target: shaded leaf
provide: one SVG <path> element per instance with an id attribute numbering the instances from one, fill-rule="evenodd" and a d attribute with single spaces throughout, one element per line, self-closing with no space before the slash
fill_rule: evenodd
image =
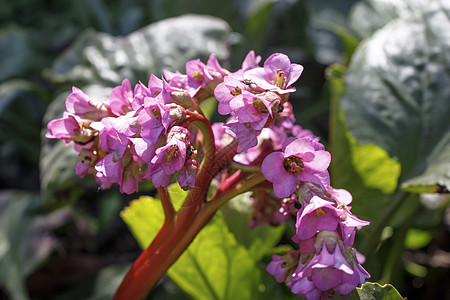
<path id="1" fill-rule="evenodd" d="M 131 265 L 110 265 L 102 269 L 94 275 L 78 284 L 73 288 L 61 295 L 55 297 L 54 300 L 79 300 L 77 299 L 93 300 L 110 299 L 113 297 L 114 293 L 119 286 L 130 266 Z"/>
<path id="2" fill-rule="evenodd" d="M 388 0 L 367 0 L 356 3 L 353 7 L 349 17 L 351 25 L 356 32 L 358 32 L 361 37 L 366 38 L 368 37 L 391 21 L 397 18 L 405 18 L 417 11 L 429 7 L 431 2 L 438 2 L 441 0 L 394 0 L 396 1 Z"/>
<path id="3" fill-rule="evenodd" d="M 215 53 L 218 58 L 223 60 L 228 57 L 228 50 L 226 46 L 226 42 L 230 29 L 224 21 L 213 17 L 194 15 L 188 15 L 161 21 L 140 29 L 124 37 L 116 37 L 106 34 L 89 31 L 79 37 L 72 47 L 56 60 L 50 75 L 52 80 L 59 83 L 69 83 L 80 86 L 88 84 L 99 83 L 108 86 L 118 85 L 126 78 L 135 83 L 140 80 L 146 84 L 151 73 L 159 76 L 164 69 L 184 71 L 185 63 L 190 60 L 200 58 L 205 62 L 211 53 Z"/>
<path id="4" fill-rule="evenodd" d="M 39 214 L 40 198 L 38 194 L 15 191 L 4 191 L 0 193 L 0 271 L 0 285 L 5 286 L 13 299 L 28 299 L 24 279 L 32 272 L 46 259 L 53 249 L 54 245 L 54 241 L 48 233 L 48 229 L 45 224 L 44 216 Z"/>
<path id="5" fill-rule="evenodd" d="M 278 243 L 285 230 L 285 225 L 273 226 L 267 224 L 253 228 L 249 227 L 251 219 L 252 207 L 249 198 L 252 194 L 249 192 L 240 195 L 232 199 L 221 209 L 224 218 L 230 231 L 232 232 L 239 243 L 247 248 L 255 261 L 259 261 L 264 255 L 272 254 L 274 246 Z"/>
<path id="6" fill-rule="evenodd" d="M 450 50 L 450 4 L 441 2 L 405 19 L 399 19 L 388 24 L 361 45 L 355 53 L 345 78 L 347 94 L 342 100 L 342 105 L 350 131 L 359 143 L 373 143 L 385 149 L 389 155 L 401 163 L 402 171 L 400 179 L 403 188 L 414 191 L 417 186 L 426 191 L 435 191 L 443 187 L 450 189 L 450 123 L 448 119 L 450 108 L 448 100 L 450 96 L 450 58 L 448 54 Z"/>

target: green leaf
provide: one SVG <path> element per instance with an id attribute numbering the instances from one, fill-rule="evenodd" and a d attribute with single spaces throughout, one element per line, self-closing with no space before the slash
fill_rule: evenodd
<path id="1" fill-rule="evenodd" d="M 33 46 L 32 33 L 24 29 L 14 27 L 10 28 L 3 28 L 0 32 L 0 64 L 2 67 L 0 70 L 0 83 L 8 79 L 22 75 L 29 76 L 27 73 L 31 73 L 37 69 L 42 68 L 42 65 L 45 65 L 42 58 Z"/>
<path id="2" fill-rule="evenodd" d="M 131 201 L 129 206 L 123 209 L 120 214 L 121 217 L 128 226 L 133 235 L 138 242 L 141 248 L 145 249 L 152 241 L 162 226 L 164 221 L 164 213 L 160 199 L 146 196 L 143 196 L 136 200 Z M 175 210 L 178 210 L 182 205 L 188 193 L 187 191 L 182 190 L 178 184 L 169 185 L 168 191 L 173 203 Z"/>
<path id="3" fill-rule="evenodd" d="M 124 37 L 114 37 L 107 34 L 88 31 L 78 38 L 74 45 L 55 61 L 50 76 L 54 82 L 80 86 L 91 84 L 101 84 L 105 86 L 119 85 L 127 77 L 133 84 L 138 81 L 147 82 L 151 73 L 161 75 L 164 69 L 184 71 L 185 63 L 190 60 L 199 58 L 205 61 L 211 53 L 215 53 L 218 59 L 226 59 L 229 54 L 226 43 L 227 36 L 231 32 L 228 24 L 221 20 L 213 17 L 194 15 L 188 15 L 161 21 L 140 29 Z"/>
<path id="4" fill-rule="evenodd" d="M 150 197 L 144 196 L 130 202 L 129 206 L 124 208 L 121 212 L 120 215 L 123 220 L 127 225 L 140 246 L 144 249 L 150 244 L 163 224 L 164 219 L 164 215 L 160 201 L 161 200 Z"/>
<path id="5" fill-rule="evenodd" d="M 398 163 L 391 159 L 383 149 L 375 145 L 371 144 L 361 145 L 351 135 L 346 126 L 346 120 L 340 106 L 340 99 L 344 92 L 344 84 L 342 80 L 346 70 L 342 66 L 334 65 L 327 70 L 327 76 L 329 81 L 331 98 L 330 125 L 330 150 L 333 158 L 331 164 L 331 183 L 336 188 L 344 188 L 350 191 L 353 195 L 352 210 L 358 217 L 372 222 L 377 216 L 372 212 L 379 211 L 387 199 L 388 195 L 394 191 L 397 186 L 397 182 L 400 171 L 400 167 Z M 363 231 L 370 230 L 370 227 Z"/>
<path id="6" fill-rule="evenodd" d="M 388 284 L 382 285 L 375 283 L 368 282 L 363 284 L 361 288 L 356 289 L 359 296 L 359 299 L 364 300 L 370 300 L 374 299 L 379 300 L 403 300 L 403 297 L 399 293 L 392 285 Z"/>
<path id="7" fill-rule="evenodd" d="M 260 281 L 260 271 L 256 266 L 253 255 L 244 246 L 240 245 L 228 228 L 221 213 L 218 213 L 209 224 L 205 226 L 188 248 L 169 270 L 168 275 L 186 292 L 196 299 L 257 299 L 257 288 Z M 147 247 L 156 235 L 164 220 L 164 215 L 160 201 L 150 197 L 142 197 L 133 201 L 122 211 L 121 216 L 143 249 Z M 178 187 L 173 190 L 169 189 L 172 199 L 176 197 L 180 200 L 185 192 Z M 174 201 L 175 204 L 181 205 L 181 201 Z"/>
<path id="8" fill-rule="evenodd" d="M 423 247 L 427 246 L 432 239 L 433 237 L 431 233 L 429 231 L 412 228 L 410 229 L 409 229 L 406 235 L 405 242 L 405 247 L 408 249 L 419 249 Z"/>
<path id="9" fill-rule="evenodd" d="M 201 102 L 200 107 L 207 118 L 207 119 L 211 121 L 213 117 L 217 110 L 218 101 L 217 100 L 215 97 L 211 97 Z"/>
<path id="10" fill-rule="evenodd" d="M 77 300 L 79 299 L 92 300 L 111 299 L 122 281 L 126 273 L 130 267 L 130 265 L 111 265 L 103 268 L 93 276 L 87 279 L 82 281 L 73 288 L 66 292 L 53 298 L 55 300 Z"/>
<path id="11" fill-rule="evenodd" d="M 391 21 L 401 17 L 404 18 L 431 5 L 433 1 L 436 3 L 441 0 L 411 0 L 393 1 L 371 0 L 364 0 L 356 3 L 352 8 L 349 19 L 351 25 L 356 32 L 358 32 L 361 37 L 366 38 L 368 37 Z"/>
<path id="12" fill-rule="evenodd" d="M 224 218 L 230 231 L 232 232 L 239 243 L 247 248 L 255 261 L 258 261 L 265 255 L 273 253 L 273 249 L 279 241 L 285 230 L 285 225 L 273 226 L 268 224 L 252 228 L 249 225 L 251 220 L 252 206 L 249 199 L 251 193 L 249 192 L 240 195 L 232 199 L 221 209 Z"/>
<path id="13" fill-rule="evenodd" d="M 403 298 L 393 286 L 388 284 L 382 285 L 377 283 L 367 282 L 349 294 L 347 295 L 342 295 L 336 294 L 332 299 L 341 300 L 399 300 L 403 300 Z"/>
<path id="14" fill-rule="evenodd" d="M 13 299 L 28 299 L 25 283 L 25 278 L 30 274 L 46 259 L 53 249 L 53 241 L 50 236 L 44 220 L 44 216 L 39 214 L 40 198 L 38 194 L 16 191 L 2 191 L 0 194 L 0 271 L 0 285 L 4 286 L 8 291 Z"/>
<path id="15" fill-rule="evenodd" d="M 168 271 L 169 276 L 184 290 L 196 299 L 256 299 L 257 293 L 257 284 L 260 279 L 260 273 L 251 254 L 241 245 L 236 240 L 233 235 L 228 229 L 225 222 L 219 213 L 213 219 L 198 235 L 193 242 L 172 267 Z"/>
<path id="16" fill-rule="evenodd" d="M 439 5 L 430 5 L 425 9 L 404 19 L 400 18 L 386 25 L 369 39 L 362 43 L 354 55 L 345 78 L 347 94 L 342 100 L 342 107 L 345 114 L 349 130 L 359 143 L 365 144 L 370 143 L 381 147 L 387 151 L 389 155 L 399 161 L 402 169 L 400 180 L 402 187 L 410 191 L 420 190 L 433 191 L 450 189 L 450 125 L 448 119 L 450 108 L 448 100 L 450 96 L 450 59 L 448 55 L 450 48 L 450 37 L 447 33 L 450 29 L 450 3 L 443 2 Z"/>

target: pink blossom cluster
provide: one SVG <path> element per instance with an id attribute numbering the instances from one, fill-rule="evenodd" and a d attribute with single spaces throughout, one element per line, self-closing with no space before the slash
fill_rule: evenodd
<path id="1" fill-rule="evenodd" d="M 296 233 L 293 239 L 300 249 L 290 251 L 283 256 L 274 255 L 267 269 L 279 282 L 287 281 L 293 292 L 309 299 L 319 299 L 336 293 L 347 294 L 370 275 L 360 266 L 365 258 L 352 248 L 356 229 L 369 224 L 355 217 L 347 206 L 353 199 L 348 191 L 331 188 L 328 170 L 332 157 L 312 132 L 297 125 L 288 95 L 296 90 L 292 85 L 298 80 L 303 70 L 302 66 L 291 62 L 285 54 L 274 53 L 260 66 L 261 58 L 251 51 L 243 61 L 241 69 L 233 73 L 221 67 L 215 55 L 211 55 L 206 64 L 197 59 L 186 63 L 186 73 L 165 71 L 161 78 L 151 75 L 147 86 L 140 82 L 133 87 L 126 78 L 119 86 L 113 88 L 109 97 L 104 100 L 93 99 L 75 86 L 66 100 L 66 110 L 61 118 L 49 121 L 46 137 L 64 140 L 67 145 L 72 144 L 79 155 L 74 171 L 79 177 L 92 173 L 103 190 L 117 183 L 122 193 L 137 193 L 139 183 L 150 179 L 156 187 L 166 188 L 175 178 L 183 189 L 190 189 L 196 185 L 196 177 L 207 148 L 213 147 L 216 152 L 237 142 L 237 151 L 219 174 L 212 174 L 220 191 L 255 172 L 261 172 L 266 180 L 254 187 L 251 200 L 253 204 L 252 227 L 267 223 L 277 225 L 296 215 Z M 212 95 L 218 100 L 218 113 L 229 116 L 226 122 L 210 124 L 199 107 L 200 103 Z M 195 124 L 199 119 L 206 120 L 214 137 L 207 139 Z M 205 144 L 208 140 L 213 144 Z"/>
<path id="2" fill-rule="evenodd" d="M 79 156 L 75 169 L 76 175 L 83 177 L 87 174 L 94 174 L 102 189 L 106 189 L 116 182 L 119 186 L 122 193 L 132 194 L 138 190 L 138 184 L 144 180 L 151 180 L 156 187 L 167 187 L 176 173 L 180 185 L 187 189 L 194 186 L 199 163 L 196 158 L 197 151 L 194 144 L 197 131 L 192 131 L 186 112 L 193 109 L 195 103 L 194 96 L 213 94 L 212 90 L 228 71 L 221 68 L 215 56 L 211 55 L 206 65 L 199 60 L 191 61 L 186 64 L 187 75 L 165 71 L 165 77 L 160 79 L 152 74 L 147 86 L 142 83 L 135 84 L 134 89 L 126 78 L 120 86 L 113 88 L 109 98 L 105 100 L 93 99 L 75 86 L 66 100 L 66 110 L 61 118 L 49 121 L 47 138 L 63 139 L 67 144 L 74 143 Z"/>
<path id="3" fill-rule="evenodd" d="M 288 281 L 287 285 L 291 288 L 292 292 L 303 296 L 308 299 L 323 299 L 331 297 L 334 293 L 347 294 L 354 290 L 358 284 L 363 283 L 370 276 L 361 265 L 365 258 L 352 247 L 356 230 L 370 223 L 359 219 L 350 212 L 351 195 L 347 190 L 331 188 L 328 170 L 331 159 L 330 153 L 324 150 L 324 146 L 316 140 L 306 137 L 286 139 L 281 150 L 273 152 L 267 156 L 262 163 L 262 173 L 268 181 L 272 182 L 275 195 L 280 198 L 298 198 L 302 207 L 299 211 L 278 209 L 278 213 L 285 211 L 296 215 L 296 233 L 293 238 L 294 242 L 298 244 L 298 250 L 291 250 L 282 256 L 274 255 L 266 270 L 273 275 L 278 282 Z"/>

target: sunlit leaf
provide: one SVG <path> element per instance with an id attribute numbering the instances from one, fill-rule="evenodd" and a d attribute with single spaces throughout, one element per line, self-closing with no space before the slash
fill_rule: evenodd
<path id="1" fill-rule="evenodd" d="M 40 202 L 40 198 L 38 194 L 15 191 L 4 191 L 0 193 L 0 285 L 3 285 L 11 295 L 12 299 L 28 299 L 24 280 L 32 272 L 46 259 L 53 249 L 54 243 L 44 223 L 44 216 L 38 213 Z"/>
<path id="2" fill-rule="evenodd" d="M 255 299 L 260 278 L 260 270 L 256 265 L 253 255 L 242 245 L 240 245 L 228 228 L 220 212 L 213 219 L 197 236 L 193 242 L 169 270 L 168 274 L 182 289 L 196 299 Z M 164 215 L 160 201 L 149 197 L 142 197 L 131 202 L 129 206 L 122 211 L 121 216 L 143 248 L 147 246 L 156 235 L 164 220 Z M 178 187 L 170 193 L 172 197 L 181 197 L 184 192 Z"/>
<path id="3" fill-rule="evenodd" d="M 330 137 L 330 143 L 332 156 L 331 169 L 332 185 L 336 188 L 344 188 L 350 191 L 353 195 L 352 210 L 358 217 L 372 222 L 376 216 L 373 212 L 380 210 L 389 194 L 393 192 L 397 186 L 397 182 L 400 170 L 399 164 L 390 158 L 382 148 L 372 144 L 361 145 L 352 137 L 347 128 L 345 118 L 339 105 L 340 99 L 344 92 L 344 85 L 342 78 L 345 73 L 345 69 L 341 66 L 335 65 L 328 69 L 327 73 L 329 80 L 331 92 Z"/>
<path id="4" fill-rule="evenodd" d="M 389 155 L 400 162 L 402 170 L 400 180 L 404 189 L 414 192 L 417 187 L 428 192 L 450 188 L 450 124 L 448 117 L 450 113 L 450 75 L 448 71 L 450 60 L 448 54 L 450 50 L 450 2 L 432 2 L 426 9 L 418 10 L 416 13 L 389 23 L 361 45 L 355 53 L 345 77 L 347 95 L 341 99 L 349 130 L 359 143 L 375 144 L 386 150 Z"/>
<path id="5" fill-rule="evenodd" d="M 368 37 L 391 21 L 400 18 L 404 18 L 411 14 L 430 6 L 431 3 L 441 1 L 439 0 L 366 0 L 355 3 L 350 14 L 350 23 L 355 31 L 359 33 L 361 37 L 365 38 Z"/>

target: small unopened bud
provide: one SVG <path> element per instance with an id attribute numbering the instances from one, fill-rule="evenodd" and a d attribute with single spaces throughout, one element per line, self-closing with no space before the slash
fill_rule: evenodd
<path id="1" fill-rule="evenodd" d="M 175 103 L 180 105 L 184 107 L 184 108 L 188 108 L 193 107 L 192 101 L 193 101 L 191 96 L 190 96 L 188 92 L 179 90 L 181 91 L 174 91 L 170 92 L 171 97 L 174 99 Z"/>
<path id="2" fill-rule="evenodd" d="M 184 108 L 174 103 L 169 103 L 171 104 L 167 104 L 167 108 L 168 106 L 170 109 L 169 113 L 169 117 L 174 120 L 183 120 L 186 116 L 186 112 Z"/>

